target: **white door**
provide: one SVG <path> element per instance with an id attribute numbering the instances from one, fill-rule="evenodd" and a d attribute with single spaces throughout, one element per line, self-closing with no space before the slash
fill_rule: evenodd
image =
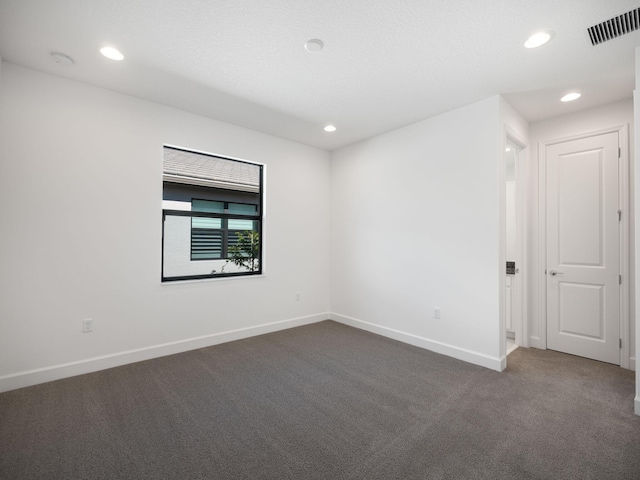
<path id="1" fill-rule="evenodd" d="M 547 165 L 547 348 L 620 365 L 619 341 L 620 335 L 620 292 L 619 277 L 620 269 L 618 199 L 619 186 L 618 181 L 618 132 L 589 137 L 548 146 L 546 151 Z"/>

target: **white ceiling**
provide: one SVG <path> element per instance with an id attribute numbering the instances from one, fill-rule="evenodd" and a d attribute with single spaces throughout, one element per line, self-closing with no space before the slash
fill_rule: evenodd
<path id="1" fill-rule="evenodd" d="M 634 84 L 634 49 L 640 42 L 640 30 L 594 47 L 589 41 L 587 27 L 639 7 L 637 0 L 153 0 L 0 0 L 0 55 L 3 60 L 202 114 L 241 126 L 331 150 L 500 93 L 529 121 L 535 121 L 631 97 Z M 539 29 L 551 29 L 556 35 L 548 45 L 529 51 L 522 46 L 527 37 Z M 108 43 L 117 47 L 126 55 L 123 62 L 114 62 L 99 55 L 98 48 Z M 307 53 L 303 43 L 312 38 L 320 38 L 326 46 L 320 53 Z M 557 99 L 569 90 L 579 90 L 584 96 L 575 102 L 563 105 Z M 56 64 L 49 53 L 61 52 L 75 59 L 73 67 Z M 339 129 L 330 135 L 321 129 L 329 122 Z"/>

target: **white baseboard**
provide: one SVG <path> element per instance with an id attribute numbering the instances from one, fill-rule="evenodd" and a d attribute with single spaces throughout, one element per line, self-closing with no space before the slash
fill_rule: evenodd
<path id="1" fill-rule="evenodd" d="M 329 319 L 330 313 L 318 314 L 270 323 L 193 338 L 96 357 L 73 362 L 20 372 L 0 377 L 0 392 L 3 392 L 47 382 L 106 369 L 155 358 L 219 344 L 314 323 Z"/>
<path id="2" fill-rule="evenodd" d="M 634 411 L 636 415 L 640 416 L 640 395 L 638 396 L 636 396 L 634 401 L 635 407 Z"/>
<path id="3" fill-rule="evenodd" d="M 487 355 L 429 339 L 386 327 L 374 324 L 336 313 L 331 313 L 329 318 L 340 323 L 374 333 L 441 354 L 497 371 L 503 371 L 506 367 L 506 358 L 491 357 Z"/>
<path id="4" fill-rule="evenodd" d="M 629 369 L 633 371 L 637 370 L 636 369 L 636 358 L 634 357 L 630 357 Z"/>

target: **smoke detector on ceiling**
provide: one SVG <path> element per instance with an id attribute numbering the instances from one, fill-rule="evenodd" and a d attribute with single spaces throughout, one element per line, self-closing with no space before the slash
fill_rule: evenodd
<path id="1" fill-rule="evenodd" d="M 591 41 L 594 46 L 632 32 L 640 28 L 640 8 L 638 8 L 620 15 L 590 27 L 587 30 Z"/>
<path id="2" fill-rule="evenodd" d="M 324 47 L 324 43 L 319 39 L 310 39 L 312 40 L 308 40 L 305 44 L 305 49 L 309 52 L 315 53 L 316 52 L 320 52 Z"/>

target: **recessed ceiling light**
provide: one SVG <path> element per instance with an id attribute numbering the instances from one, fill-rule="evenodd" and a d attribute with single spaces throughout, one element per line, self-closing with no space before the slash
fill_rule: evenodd
<path id="1" fill-rule="evenodd" d="M 508 145 L 505 149 L 506 152 L 510 152 L 511 151 L 511 147 L 509 146 Z"/>
<path id="2" fill-rule="evenodd" d="M 549 31 L 540 31 L 530 36 L 529 39 L 525 42 L 524 46 L 527 48 L 536 48 L 545 44 L 550 41 L 553 37 L 553 32 Z"/>
<path id="3" fill-rule="evenodd" d="M 120 61 L 124 59 L 124 56 L 120 51 L 113 47 L 107 46 L 100 48 L 100 53 L 104 56 L 108 58 L 113 60 Z"/>
<path id="4" fill-rule="evenodd" d="M 60 65 L 67 66 L 71 66 L 74 62 L 72 58 L 68 56 L 58 52 L 54 52 L 50 54 L 52 55 L 51 56 L 56 63 Z"/>
<path id="5" fill-rule="evenodd" d="M 324 131 L 327 132 L 334 132 L 336 131 L 336 127 L 333 125 L 327 125 L 324 127 Z"/>
<path id="6" fill-rule="evenodd" d="M 317 39 L 310 39 L 312 40 L 308 40 L 305 44 L 305 49 L 310 52 L 317 52 L 321 51 L 324 47 L 324 44 L 321 40 Z"/>
<path id="7" fill-rule="evenodd" d="M 581 95 L 582 94 L 575 92 L 571 92 L 573 93 L 569 93 L 562 97 L 561 100 L 563 102 L 569 102 L 578 99 Z"/>

